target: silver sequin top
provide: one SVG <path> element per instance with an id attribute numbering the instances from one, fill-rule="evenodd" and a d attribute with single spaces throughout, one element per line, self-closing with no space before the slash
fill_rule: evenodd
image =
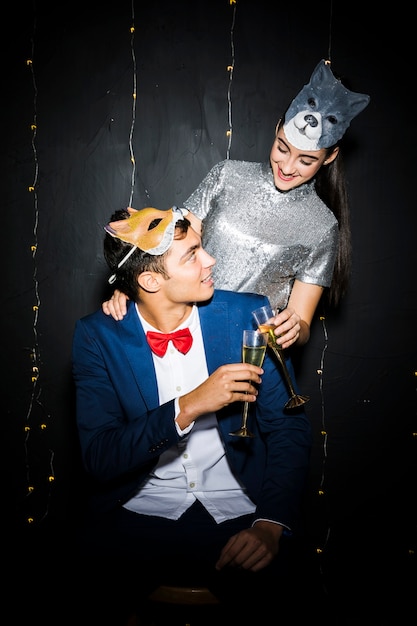
<path id="1" fill-rule="evenodd" d="M 216 260 L 214 275 L 216 288 L 260 293 L 268 296 L 273 307 L 285 308 L 294 280 L 326 287 L 330 286 L 338 242 L 338 226 L 336 218 L 315 192 L 314 182 L 309 182 L 287 192 L 281 192 L 275 187 L 270 164 L 228 160 L 224 160 L 213 167 L 198 187 L 185 202 L 184 206 L 203 220 L 203 246 Z"/>

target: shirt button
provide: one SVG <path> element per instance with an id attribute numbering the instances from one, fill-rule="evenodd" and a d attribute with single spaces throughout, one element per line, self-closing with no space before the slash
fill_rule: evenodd
<path id="1" fill-rule="evenodd" d="M 193 482 L 192 481 L 189 485 L 191 489 L 192 487 L 192 490 L 195 486 L 195 483 Z"/>
<path id="2" fill-rule="evenodd" d="M 184 453 L 183 457 L 184 459 L 188 459 L 188 454 L 186 453 Z"/>
<path id="3" fill-rule="evenodd" d="M 179 385 L 176 386 L 176 391 L 179 391 L 177 392 L 181 391 L 181 386 Z"/>

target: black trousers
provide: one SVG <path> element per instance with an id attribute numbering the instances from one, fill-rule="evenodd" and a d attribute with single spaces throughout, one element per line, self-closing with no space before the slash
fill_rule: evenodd
<path id="1" fill-rule="evenodd" d="M 244 624 L 251 606 L 254 606 L 261 624 L 263 611 L 266 616 L 270 614 L 271 606 L 276 610 L 276 599 L 286 582 L 286 571 L 288 555 L 288 538 L 282 537 L 278 556 L 271 565 L 257 573 L 249 572 L 235 568 L 225 568 L 219 572 L 214 568 L 221 550 L 231 536 L 252 524 L 254 516 L 248 515 L 218 524 L 198 501 L 178 520 L 174 521 L 154 516 L 139 515 L 121 507 L 105 515 L 89 516 L 81 526 L 77 535 L 75 551 L 79 567 L 83 614 L 91 610 L 90 625 L 95 623 L 99 626 L 117 626 L 125 623 L 126 616 L 134 606 L 145 606 L 148 595 L 158 584 L 195 585 L 208 586 L 236 616 L 241 611 L 240 623 Z"/>

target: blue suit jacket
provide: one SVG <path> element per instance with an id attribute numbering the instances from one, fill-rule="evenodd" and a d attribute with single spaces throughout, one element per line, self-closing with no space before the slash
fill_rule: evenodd
<path id="1" fill-rule="evenodd" d="M 129 303 L 128 312 L 122 321 L 117 321 L 100 310 L 79 320 L 76 324 L 73 341 L 73 373 L 76 386 L 76 414 L 83 461 L 86 470 L 95 480 L 96 488 L 94 508 L 105 511 L 130 498 L 137 490 L 157 461 L 160 454 L 180 440 L 174 422 L 174 400 L 159 407 L 157 385 L 151 350 L 133 304 Z M 249 439 L 232 437 L 228 433 L 240 427 L 242 403 L 235 403 L 217 413 L 220 431 L 231 466 L 247 489 L 257 507 L 256 516 L 281 522 L 292 528 L 296 518 L 307 474 L 311 441 L 310 425 L 303 409 L 287 412 L 283 408 L 288 398 L 288 391 L 274 356 L 267 351 L 257 403 L 251 405 L 250 427 L 257 437 Z M 223 364 L 241 361 L 242 330 L 254 327 L 251 311 L 267 303 L 267 298 L 259 295 L 216 290 L 210 302 L 198 305 L 209 374 Z M 293 377 L 292 365 L 288 359 L 289 371 Z"/>

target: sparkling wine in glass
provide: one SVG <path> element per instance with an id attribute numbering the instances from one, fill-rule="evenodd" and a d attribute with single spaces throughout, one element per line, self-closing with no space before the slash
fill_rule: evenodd
<path id="1" fill-rule="evenodd" d="M 249 363 L 261 367 L 263 363 L 268 342 L 265 334 L 261 333 L 257 330 L 243 330 L 242 351 L 242 362 Z M 254 437 L 254 434 L 248 429 L 247 425 L 249 410 L 249 402 L 245 401 L 243 405 L 241 428 L 228 434 L 241 437 Z"/>
<path id="2" fill-rule="evenodd" d="M 268 346 L 272 349 L 280 364 L 290 393 L 290 397 L 284 407 L 288 409 L 299 407 L 309 400 L 308 396 L 301 395 L 296 393 L 286 364 L 283 350 L 277 340 L 274 330 L 276 326 L 273 324 L 272 319 L 274 316 L 274 310 L 268 305 L 259 308 L 252 312 L 260 333 L 263 333 L 268 339 Z"/>

